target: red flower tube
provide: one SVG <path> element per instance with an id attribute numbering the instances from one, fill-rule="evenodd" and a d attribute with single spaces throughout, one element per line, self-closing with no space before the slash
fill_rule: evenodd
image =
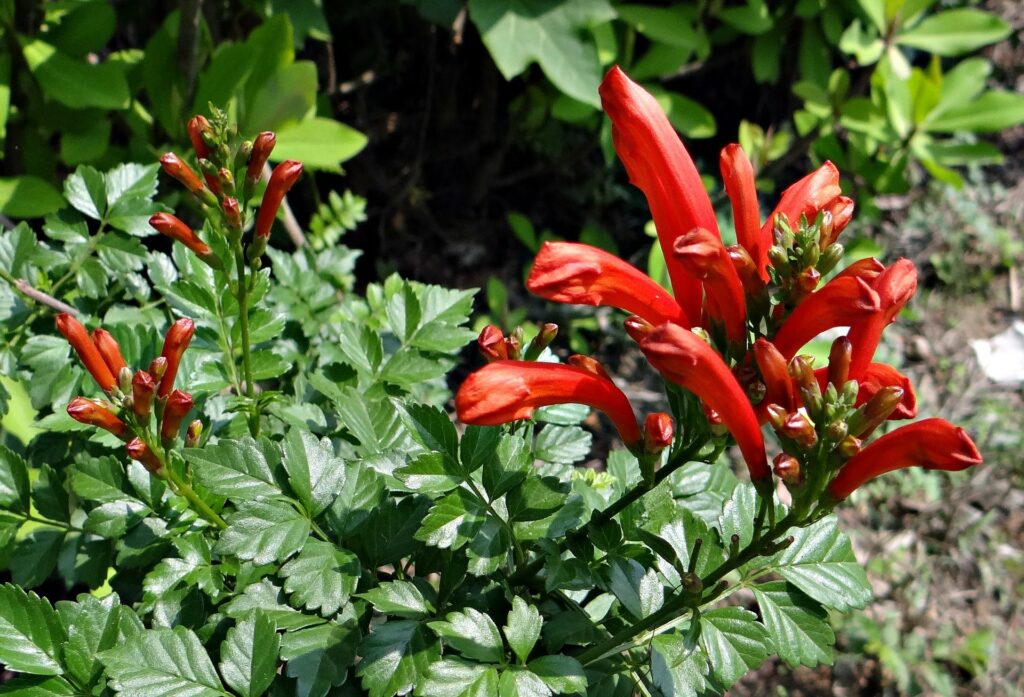
<path id="1" fill-rule="evenodd" d="M 482 356 L 489 362 L 508 359 L 508 355 L 506 339 L 502 331 L 496 325 L 490 324 L 484 327 L 481 331 L 477 340 L 478 348 Z"/>
<path id="2" fill-rule="evenodd" d="M 100 352 L 96 347 L 84 326 L 68 313 L 61 313 L 56 316 L 56 326 L 78 355 L 84 366 L 103 390 L 109 392 L 115 388 L 117 381 Z"/>
<path id="3" fill-rule="evenodd" d="M 859 387 L 856 406 L 864 404 L 880 390 L 885 387 L 895 386 L 903 389 L 903 396 L 895 411 L 890 415 L 889 420 L 913 419 L 917 414 L 916 395 L 909 378 L 888 364 L 870 363 L 864 371 L 856 377 Z"/>
<path id="4" fill-rule="evenodd" d="M 165 153 L 159 160 L 165 173 L 178 181 L 188 190 L 195 195 L 201 195 L 205 187 L 191 167 L 182 160 L 175 153 Z"/>
<path id="5" fill-rule="evenodd" d="M 489 364 L 472 374 L 464 381 L 455 398 L 457 415 L 463 423 L 481 425 L 496 425 L 531 417 L 537 408 L 554 404 L 571 403 L 584 404 L 605 413 L 611 420 L 625 443 L 635 445 L 641 441 L 642 435 L 631 406 L 625 395 L 609 380 L 598 376 L 588 370 L 573 366 L 551 363 L 500 360 Z"/>
<path id="6" fill-rule="evenodd" d="M 877 258 L 869 257 L 857 261 L 852 263 L 840 272 L 836 274 L 835 278 L 846 277 L 851 277 L 860 278 L 871 285 L 886 268 Z"/>
<path id="7" fill-rule="evenodd" d="M 190 227 L 174 215 L 164 212 L 160 212 L 153 215 L 149 220 L 149 225 L 162 234 L 181 243 L 203 259 L 211 259 L 215 257 L 210 247 L 203 242 Z"/>
<path id="8" fill-rule="evenodd" d="M 118 437 L 123 438 L 127 432 L 127 425 L 122 421 L 103 403 L 81 397 L 76 397 L 68 405 L 67 412 L 72 418 L 81 423 L 103 428 Z"/>
<path id="9" fill-rule="evenodd" d="M 156 392 L 157 385 L 152 375 L 146 371 L 138 370 L 134 375 L 132 381 L 133 411 L 135 415 L 141 419 L 147 419 L 151 413 L 153 400 Z"/>
<path id="10" fill-rule="evenodd" d="M 161 379 L 157 393 L 159 397 L 165 397 L 171 393 L 182 355 L 190 342 L 195 330 L 194 323 L 191 319 L 182 318 L 172 324 L 166 335 L 161 354 L 166 360 L 166 369 Z"/>
<path id="11" fill-rule="evenodd" d="M 718 232 L 715 214 L 699 174 L 684 146 L 656 99 L 639 85 L 629 79 L 618 66 L 609 69 L 599 89 L 604 109 L 611 120 L 615 148 L 626 169 L 632 183 L 644 192 L 653 216 L 676 300 L 690 319 L 699 319 L 701 302 L 700 282 L 690 276 L 672 256 L 672 248 L 676 237 L 696 227 Z"/>
<path id="12" fill-rule="evenodd" d="M 714 349 L 692 332 L 676 325 L 666 324 L 651 330 L 639 345 L 653 366 L 669 380 L 692 392 L 702 400 L 705 406 L 715 411 L 736 440 L 747 464 L 752 479 L 756 482 L 770 478 L 771 472 L 767 460 L 763 438 L 757 418 L 743 390 L 724 361 Z"/>
<path id="13" fill-rule="evenodd" d="M 873 288 L 878 295 L 880 303 L 880 309 L 851 325 L 848 335 L 852 345 L 852 353 L 850 371 L 851 376 L 858 376 L 866 370 L 876 350 L 884 328 L 892 322 L 916 290 L 917 276 L 913 263 L 906 259 L 900 259 L 885 269 L 874 282 Z"/>
<path id="14" fill-rule="evenodd" d="M 269 237 L 271 228 L 283 199 L 286 194 L 298 179 L 303 169 L 302 163 L 292 160 L 288 160 L 279 164 L 273 171 L 260 205 L 255 228 L 255 236 L 264 239 Z"/>
<path id="15" fill-rule="evenodd" d="M 795 393 L 788 369 L 787 359 L 768 339 L 760 338 L 755 343 L 753 349 L 756 362 L 766 389 L 765 396 L 755 410 L 758 414 L 760 423 L 767 420 L 767 406 L 774 404 L 781 405 L 787 412 L 796 409 Z"/>
<path id="16" fill-rule="evenodd" d="M 118 344 L 114 338 L 108 331 L 101 329 L 95 329 L 92 334 L 92 341 L 103 358 L 107 366 L 116 379 L 122 369 L 126 367 L 126 363 L 123 357 Z"/>
<path id="17" fill-rule="evenodd" d="M 811 223 L 820 211 L 833 202 L 842 193 L 839 184 L 839 172 L 832 162 L 826 161 L 821 167 L 800 179 L 784 190 L 778 204 L 766 221 L 762 229 L 762 234 L 772 235 L 776 219 L 779 214 L 785 215 L 790 225 L 796 228 L 802 215 Z"/>
<path id="18" fill-rule="evenodd" d="M 250 181 L 254 183 L 258 180 L 269 157 L 276 144 L 276 136 L 274 132 L 269 131 L 265 131 L 258 134 L 254 140 L 252 150 L 247 164 L 246 177 L 247 186 Z"/>
<path id="19" fill-rule="evenodd" d="M 837 277 L 804 299 L 785 320 L 773 339 L 773 343 L 787 360 L 809 341 L 828 329 L 843 326 L 849 326 L 870 316 L 881 308 L 879 295 L 862 279 L 849 277 Z"/>
<path id="20" fill-rule="evenodd" d="M 836 241 L 841 233 L 847 226 L 852 219 L 855 208 L 855 203 L 851 198 L 844 196 L 837 196 L 825 209 L 831 216 L 831 228 L 827 237 L 820 240 L 820 246 L 823 250 Z"/>
<path id="21" fill-rule="evenodd" d="M 140 462 L 150 472 L 154 474 L 161 474 L 162 466 L 159 460 L 146 444 L 141 439 L 136 437 L 126 444 L 126 451 L 131 458 Z"/>
<path id="22" fill-rule="evenodd" d="M 193 399 L 191 395 L 180 390 L 174 390 L 168 397 L 164 410 L 161 423 L 160 434 L 162 439 L 173 439 L 177 437 L 183 419 L 193 407 Z"/>
<path id="23" fill-rule="evenodd" d="M 899 469 L 915 466 L 948 471 L 958 471 L 983 462 L 975 444 L 964 430 L 940 418 L 929 418 L 903 426 L 882 436 L 848 460 L 828 487 L 829 492 L 835 500 L 842 501 L 862 485 L 882 474 Z"/>
<path id="24" fill-rule="evenodd" d="M 195 115 L 189 121 L 187 125 L 188 134 L 197 158 L 208 158 L 210 150 L 203 138 L 204 132 L 210 131 L 211 126 L 208 120 L 202 115 Z"/>
<path id="25" fill-rule="evenodd" d="M 672 444 L 674 436 L 674 424 L 671 416 L 663 412 L 656 412 L 647 415 L 644 425 L 644 448 L 647 453 L 657 453 Z"/>
<path id="26" fill-rule="evenodd" d="M 537 255 L 526 284 L 528 290 L 538 296 L 557 302 L 592 306 L 607 305 L 639 316 L 655 325 L 671 321 L 688 327 L 692 326 L 689 319 L 667 291 L 645 274 L 621 259 L 605 251 L 589 245 L 567 242 L 545 242 Z"/>
<path id="27" fill-rule="evenodd" d="M 748 253 L 756 265 L 758 273 L 763 281 L 770 280 L 767 272 L 768 258 L 768 251 L 772 244 L 771 230 L 762 229 L 753 168 L 749 159 L 739 144 L 729 144 L 720 153 L 720 167 L 726 192 L 730 200 L 734 218 L 737 241 Z"/>
<path id="28" fill-rule="evenodd" d="M 695 228 L 682 234 L 675 239 L 672 250 L 673 257 L 688 274 L 704 281 L 704 288 L 708 295 L 708 314 L 724 325 L 728 339 L 735 342 L 744 342 L 746 335 L 746 304 L 743 286 L 734 264 L 719 236 L 706 228 Z"/>

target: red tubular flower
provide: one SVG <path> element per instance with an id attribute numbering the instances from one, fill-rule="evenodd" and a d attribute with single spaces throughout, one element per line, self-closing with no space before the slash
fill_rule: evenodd
<path id="1" fill-rule="evenodd" d="M 246 171 L 246 184 L 250 181 L 254 183 L 258 180 L 269 157 L 276 144 L 276 136 L 274 132 L 266 131 L 258 134 L 254 140 Z"/>
<path id="2" fill-rule="evenodd" d="M 545 242 L 535 259 L 526 286 L 535 295 L 557 302 L 592 306 L 607 305 L 635 314 L 656 325 L 671 321 L 688 327 L 692 326 L 689 319 L 668 292 L 644 273 L 610 253 L 589 245 L 567 242 Z"/>
<path id="3" fill-rule="evenodd" d="M 716 411 L 737 442 L 747 464 L 752 480 L 761 481 L 772 476 L 766 456 L 763 438 L 756 416 L 743 390 L 724 361 L 715 350 L 691 331 L 673 324 L 664 324 L 650 332 L 639 346 L 653 366 L 669 380 L 694 393 L 704 402 L 705 406 Z"/>
<path id="4" fill-rule="evenodd" d="M 165 397 L 171 392 L 182 355 L 190 342 L 195 330 L 194 323 L 191 319 L 182 318 L 172 324 L 166 335 L 162 350 L 161 357 L 166 358 L 166 369 L 160 381 L 159 388 L 157 393 L 159 397 Z"/>
<path id="5" fill-rule="evenodd" d="M 737 342 L 744 341 L 746 334 L 746 302 L 742 283 L 731 259 L 719 236 L 706 228 L 694 228 L 677 237 L 672 247 L 672 256 L 687 273 L 704 281 L 704 288 L 708 295 L 708 312 L 711 317 L 724 325 L 728 339 Z"/>
<path id="6" fill-rule="evenodd" d="M 916 290 L 917 274 L 912 262 L 906 259 L 900 259 L 885 269 L 874 282 L 873 287 L 879 298 L 881 308 L 853 324 L 848 334 L 853 350 L 851 359 L 850 374 L 855 377 L 862 374 L 867 368 L 876 350 L 884 328 L 892 322 Z"/>
<path id="7" fill-rule="evenodd" d="M 697 227 L 718 231 L 715 214 L 698 172 L 680 139 L 655 98 L 628 77 L 618 66 L 609 69 L 599 89 L 604 109 L 611 120 L 613 141 L 632 183 L 644 192 L 652 213 L 675 297 L 688 317 L 695 319 L 700 316 L 701 297 L 700 282 L 690 276 L 672 256 L 673 244 L 677 236 Z"/>
<path id="8" fill-rule="evenodd" d="M 770 280 L 767 272 L 768 252 L 772 242 L 771 229 L 762 229 L 753 168 L 749 159 L 739 144 L 729 144 L 720 153 L 720 167 L 726 192 L 731 202 L 738 243 L 745 249 L 756 264 L 758 273 L 763 281 Z"/>
<path id="9" fill-rule="evenodd" d="M 758 338 L 754 345 L 754 356 L 762 377 L 766 390 L 765 396 L 756 409 L 761 423 L 767 420 L 767 407 L 773 404 L 780 405 L 787 411 L 791 411 L 796 408 L 795 394 L 792 381 L 788 372 L 787 358 L 769 341 L 763 338 Z"/>
<path id="10" fill-rule="evenodd" d="M 849 459 L 828 487 L 828 491 L 837 501 L 841 501 L 862 485 L 880 475 L 895 470 L 913 466 L 950 471 L 958 471 L 983 462 L 975 444 L 964 430 L 940 418 L 929 418 L 903 426 L 882 436 Z"/>
<path id="11" fill-rule="evenodd" d="M 800 179 L 784 190 L 778 204 L 766 221 L 762 229 L 762 234 L 772 235 L 777 215 L 784 214 L 791 225 L 795 228 L 802 216 L 806 216 L 808 221 L 812 222 L 819 212 L 831 204 L 842 193 L 839 184 L 839 172 L 832 162 L 826 161 L 821 167 Z"/>
<path id="12" fill-rule="evenodd" d="M 146 444 L 139 438 L 135 438 L 126 444 L 126 451 L 131 458 L 140 462 L 150 472 L 158 475 L 163 468 L 159 460 Z"/>
<path id="13" fill-rule="evenodd" d="M 472 374 L 464 381 L 455 398 L 456 410 L 459 418 L 463 423 L 481 425 L 497 425 L 516 420 L 530 418 L 537 408 L 554 404 L 571 403 L 584 404 L 605 413 L 611 419 L 626 445 L 637 445 L 641 440 L 642 436 L 631 406 L 627 398 L 611 381 L 579 367 L 550 363 L 499 360 L 489 364 Z"/>
<path id="14" fill-rule="evenodd" d="M 195 115 L 189 121 L 187 125 L 188 134 L 197 158 L 207 158 L 209 154 L 210 150 L 203 138 L 203 133 L 208 131 L 212 128 L 209 122 L 203 115 Z"/>
<path id="15" fill-rule="evenodd" d="M 201 195 L 205 187 L 191 167 L 182 160 L 175 153 L 166 153 L 159 159 L 164 172 L 181 183 L 187 190 L 196 195 Z"/>
<path id="16" fill-rule="evenodd" d="M 854 262 L 836 275 L 835 278 L 846 277 L 851 277 L 860 278 L 871 285 L 886 268 L 877 258 L 869 257 Z"/>
<path id="17" fill-rule="evenodd" d="M 156 382 L 151 374 L 142 370 L 138 370 L 134 375 L 132 381 L 133 411 L 138 418 L 143 419 L 148 418 L 151 412 L 153 400 L 156 392 Z"/>
<path id="18" fill-rule="evenodd" d="M 149 225 L 162 234 L 181 243 L 200 257 L 209 258 L 214 256 L 210 247 L 204 243 L 200 239 L 192 229 L 177 217 L 169 213 L 159 212 L 149 218 Z"/>
<path id="19" fill-rule="evenodd" d="M 104 403 L 82 397 L 76 397 L 68 405 L 67 412 L 72 418 L 81 423 L 103 428 L 118 437 L 123 438 L 127 432 L 127 425 L 116 416 Z"/>
<path id="20" fill-rule="evenodd" d="M 864 404 L 880 390 L 885 387 L 895 386 L 903 389 L 903 396 L 895 411 L 889 416 L 889 420 L 900 420 L 914 418 L 917 414 L 916 394 L 910 381 L 907 377 L 888 364 L 870 363 L 864 371 L 855 377 L 858 381 L 859 388 L 856 403 L 856 407 Z"/>
<path id="21" fill-rule="evenodd" d="M 115 388 L 117 381 L 100 352 L 93 342 L 84 326 L 68 313 L 61 313 L 56 316 L 56 326 L 78 355 L 84 366 L 103 390 L 109 392 Z"/>
<path id="22" fill-rule="evenodd" d="M 852 219 L 855 208 L 855 203 L 851 198 L 844 196 L 837 196 L 825 209 L 831 216 L 831 226 L 828 237 L 820 240 L 820 246 L 823 250 L 836 241 L 841 233 Z"/>
<path id="23" fill-rule="evenodd" d="M 881 308 L 879 295 L 863 279 L 838 276 L 803 300 L 783 323 L 772 342 L 787 360 L 809 341 L 823 332 L 834 327 L 849 326 L 874 314 Z"/>
<path id="24" fill-rule="evenodd" d="M 160 434 L 162 439 L 175 439 L 180 431 L 181 424 L 184 418 L 193 407 L 193 399 L 191 395 L 180 390 L 174 390 L 168 397 L 164 410 L 161 423 Z"/>
<path id="25" fill-rule="evenodd" d="M 101 329 L 95 329 L 92 334 L 92 341 L 101 355 L 110 371 L 116 378 L 122 369 L 126 367 L 126 363 L 123 357 L 118 344 L 114 338 L 108 331 Z"/>
<path id="26" fill-rule="evenodd" d="M 279 164 L 273 171 L 260 205 L 255 228 L 255 235 L 264 239 L 268 238 L 279 208 L 284 197 L 301 175 L 303 168 L 302 163 L 292 160 L 288 160 Z"/>
<path id="27" fill-rule="evenodd" d="M 656 412 L 647 415 L 644 425 L 644 450 L 649 453 L 657 453 L 672 444 L 674 436 L 674 424 L 671 416 L 663 412 Z"/>
<path id="28" fill-rule="evenodd" d="M 504 334 L 496 325 L 488 324 L 480 333 L 477 340 L 478 347 L 481 354 L 489 363 L 498 360 L 508 360 L 508 355 L 506 341 Z"/>

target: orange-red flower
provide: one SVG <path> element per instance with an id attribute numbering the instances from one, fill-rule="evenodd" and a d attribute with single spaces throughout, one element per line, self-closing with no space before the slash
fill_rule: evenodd
<path id="1" fill-rule="evenodd" d="M 768 339 L 760 338 L 754 343 L 754 356 L 763 381 L 765 386 L 765 396 L 756 409 L 760 423 L 768 419 L 767 407 L 773 404 L 780 405 L 788 412 L 796 408 L 795 394 L 792 380 L 788 370 L 787 359 Z"/>
<path id="2" fill-rule="evenodd" d="M 269 131 L 265 131 L 258 134 L 254 140 L 251 153 L 247 164 L 246 177 L 246 183 L 257 181 L 261 175 L 264 167 L 272 151 L 276 144 L 276 136 L 274 132 Z"/>
<path id="3" fill-rule="evenodd" d="M 177 437 L 183 419 L 193 407 L 193 399 L 190 394 L 179 390 L 175 390 L 168 395 L 161 422 L 160 434 L 162 439 L 172 439 Z"/>
<path id="4" fill-rule="evenodd" d="M 149 225 L 162 234 L 181 243 L 203 259 L 216 259 L 210 247 L 203 242 L 190 227 L 174 215 L 164 212 L 158 212 L 149 219 Z"/>
<path id="5" fill-rule="evenodd" d="M 148 418 L 151 412 L 157 385 L 152 375 L 148 371 L 138 370 L 134 375 L 132 381 L 132 392 L 133 400 L 132 405 L 133 411 L 137 417 L 144 419 Z"/>
<path id="6" fill-rule="evenodd" d="M 207 118 L 201 115 L 195 115 L 189 121 L 187 125 L 188 134 L 197 158 L 207 158 L 209 154 L 210 150 L 203 137 L 204 133 L 211 131 L 211 126 Z"/>
<path id="7" fill-rule="evenodd" d="M 108 331 L 98 328 L 92 332 L 92 341 L 103 358 L 111 373 L 117 378 L 121 370 L 127 366 L 121 352 L 118 343 Z"/>
<path id="8" fill-rule="evenodd" d="M 605 413 L 616 427 L 624 442 L 630 445 L 639 444 L 642 436 L 635 416 L 627 398 L 611 381 L 583 368 L 554 363 L 499 360 L 487 365 L 470 375 L 461 386 L 455 398 L 457 415 L 463 423 L 481 425 L 496 425 L 531 417 L 537 408 L 561 403 L 577 403 L 586 405 Z"/>
<path id="9" fill-rule="evenodd" d="M 166 360 L 166 369 L 160 381 L 159 388 L 157 393 L 159 397 L 165 397 L 171 392 L 180 363 L 181 358 L 195 331 L 194 322 L 187 318 L 182 318 L 172 324 L 166 335 L 161 354 Z"/>
<path id="10" fill-rule="evenodd" d="M 633 184 L 644 192 L 652 213 L 675 297 L 687 316 L 693 319 L 700 317 L 701 301 L 701 283 L 686 272 L 672 255 L 673 244 L 679 235 L 698 227 L 718 233 L 715 214 L 698 172 L 684 146 L 656 99 L 616 66 L 609 70 L 599 89 L 604 109 L 611 120 L 613 142 Z"/>
<path id="11" fill-rule="evenodd" d="M 108 392 L 114 389 L 117 383 L 116 379 L 100 352 L 93 342 L 84 326 L 68 313 L 61 313 L 56 316 L 56 326 L 78 355 L 84 366 L 103 390 Z"/>
<path id="12" fill-rule="evenodd" d="M 264 239 L 269 237 L 272 225 L 277 215 L 278 210 L 286 194 L 297 181 L 303 170 L 302 163 L 292 160 L 288 160 L 279 164 L 273 171 L 261 202 L 255 227 L 255 236 Z"/>
<path id="13" fill-rule="evenodd" d="M 711 319 L 724 325 L 728 339 L 734 342 L 744 342 L 746 335 L 746 306 L 744 289 L 734 264 L 718 234 L 704 228 L 694 228 L 678 236 L 673 243 L 672 256 L 691 276 L 702 280 L 707 297 L 707 314 Z"/>
<path id="14" fill-rule="evenodd" d="M 757 418 L 743 390 L 724 361 L 714 349 L 692 332 L 676 325 L 665 324 L 650 331 L 640 342 L 641 349 L 653 366 L 669 380 L 694 393 L 704 402 L 705 406 L 717 412 L 739 446 L 754 481 L 764 480 L 772 475 L 766 457 L 763 438 Z"/>
<path id="15" fill-rule="evenodd" d="M 478 337 L 477 342 L 479 350 L 482 356 L 489 362 L 508 359 L 508 350 L 506 342 L 506 338 L 501 330 L 496 326 L 492 324 L 488 324 L 481 331 Z"/>
<path id="16" fill-rule="evenodd" d="M 804 299 L 786 319 L 771 341 L 787 360 L 809 341 L 823 332 L 835 327 L 849 326 L 872 315 L 881 309 L 880 298 L 867 282 L 857 277 L 837 277 Z"/>
<path id="17" fill-rule="evenodd" d="M 880 437 L 846 462 L 835 479 L 828 485 L 828 490 L 834 499 L 841 501 L 863 484 L 884 473 L 912 466 L 951 471 L 958 471 L 983 462 L 975 444 L 964 430 L 940 418 L 929 418 L 903 426 Z"/>
<path id="18" fill-rule="evenodd" d="M 671 416 L 663 412 L 650 413 L 645 419 L 644 428 L 644 450 L 649 453 L 657 453 L 672 444 L 674 436 L 674 424 Z"/>
<path id="19" fill-rule="evenodd" d="M 900 259 L 885 269 L 873 282 L 872 288 L 878 294 L 880 307 L 864 318 L 852 324 L 848 335 L 852 345 L 852 352 L 850 374 L 855 377 L 862 374 L 866 369 L 876 351 L 883 329 L 892 322 L 916 290 L 917 274 L 912 262 L 906 259 Z"/>
<path id="20" fill-rule="evenodd" d="M 160 162 L 163 170 L 167 174 L 181 183 L 187 190 L 196 195 L 201 195 L 205 187 L 191 167 L 175 154 L 169 152 L 160 157 Z"/>
<path id="21" fill-rule="evenodd" d="M 525 286 L 534 294 L 556 302 L 594 306 L 605 305 L 618 308 L 639 316 L 655 325 L 670 321 L 690 326 L 690 320 L 668 292 L 644 273 L 621 259 L 605 251 L 588 245 L 568 242 L 545 242 L 537 255 Z"/>
<path id="22" fill-rule="evenodd" d="M 768 258 L 768 251 L 772 244 L 771 230 L 762 228 L 753 168 L 749 159 L 739 144 L 728 144 L 720 153 L 720 166 L 725 189 L 731 203 L 737 240 L 754 261 L 759 275 L 764 282 L 770 280 L 767 272 Z"/>
<path id="23" fill-rule="evenodd" d="M 126 444 L 126 451 L 131 458 L 138 461 L 150 472 L 154 474 L 159 474 L 162 469 L 160 461 L 152 451 L 140 438 L 136 437 Z"/>
<path id="24" fill-rule="evenodd" d="M 794 229 L 803 215 L 808 221 L 813 222 L 819 212 L 832 204 L 841 194 L 839 183 L 839 172 L 830 161 L 826 161 L 821 167 L 802 178 L 785 189 L 776 207 L 768 217 L 761 233 L 771 235 L 778 215 L 783 214 Z"/>
<path id="25" fill-rule="evenodd" d="M 81 423 L 103 428 L 118 437 L 123 437 L 127 432 L 127 425 L 116 416 L 107 405 L 101 402 L 81 397 L 76 397 L 68 405 L 67 412 L 72 418 Z"/>

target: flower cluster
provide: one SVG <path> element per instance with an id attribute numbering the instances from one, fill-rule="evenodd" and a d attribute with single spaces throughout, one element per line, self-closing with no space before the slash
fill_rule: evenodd
<path id="1" fill-rule="evenodd" d="M 188 122 L 188 131 L 203 179 L 176 154 L 168 152 L 159 159 L 164 172 L 179 182 L 195 197 L 213 228 L 221 231 L 232 248 L 240 246 L 242 235 L 254 221 L 249 205 L 276 142 L 275 134 L 269 131 L 260 133 L 251 141 L 238 142 L 237 132 L 222 113 L 214 113 L 213 122 L 201 115 L 196 115 Z M 255 215 L 254 234 L 246 254 L 250 263 L 256 263 L 265 250 L 272 226 L 285 196 L 301 175 L 303 168 L 300 162 L 286 159 L 273 169 Z M 185 223 L 172 214 L 162 212 L 151 216 L 149 223 L 155 230 L 183 244 L 214 269 L 224 268 L 225 260 Z"/>
<path id="2" fill-rule="evenodd" d="M 78 355 L 84 366 L 107 396 L 107 401 L 77 397 L 69 403 L 67 413 L 77 421 L 107 430 L 125 442 L 128 455 L 142 464 L 156 476 L 164 476 L 166 463 L 165 452 L 179 437 L 182 422 L 193 407 L 192 395 L 173 387 L 182 356 L 194 333 L 194 323 L 189 319 L 180 319 L 172 324 L 166 335 L 161 355 L 153 360 L 147 370 L 132 371 L 126 364 L 117 341 L 107 330 L 97 329 L 90 335 L 82 324 L 69 314 L 59 314 L 56 319 L 56 326 Z M 202 421 L 194 420 L 187 428 L 186 445 L 196 445 L 202 429 Z"/>
<path id="3" fill-rule="evenodd" d="M 886 267 L 874 258 L 857 262 L 823 282 L 844 256 L 838 237 L 853 215 L 854 202 L 841 194 L 838 171 L 830 161 L 788 187 L 767 219 L 761 220 L 752 165 L 739 145 L 729 145 L 721 152 L 721 171 L 735 222 L 737 245 L 724 245 L 713 207 L 690 156 L 652 95 L 614 67 L 601 84 L 602 104 L 612 123 L 614 145 L 633 183 L 646 194 L 671 283 L 672 294 L 627 262 L 584 243 L 548 242 L 540 250 L 526 284 L 532 293 L 555 302 L 612 306 L 631 314 L 624 325 L 650 363 L 670 383 L 700 398 L 707 432 L 727 430 L 738 445 L 755 485 L 768 492 L 774 472 L 789 488 L 795 503 L 807 511 L 815 504 L 827 509 L 879 474 L 911 465 L 955 471 L 982 462 L 976 447 L 965 431 L 941 419 L 926 419 L 898 428 L 866 445 L 865 440 L 886 420 L 916 417 L 915 393 L 908 379 L 893 367 L 872 361 L 883 331 L 915 293 L 917 278 L 913 264 L 904 258 Z M 567 365 L 519 360 L 497 328 L 489 327 L 480 338 L 481 351 L 493 362 L 468 377 L 455 399 L 458 416 L 468 424 L 497 424 L 530 417 L 538 406 L 569 402 L 586 404 L 607 414 L 629 448 L 643 453 L 645 439 L 666 448 L 674 436 L 667 415 L 650 415 L 641 431 L 627 398 L 591 358 L 572 357 Z M 828 365 L 816 370 L 799 349 L 822 333 L 843 326 L 850 330 L 833 343 Z M 779 452 L 770 462 L 762 428 L 767 422 L 777 436 Z M 701 426 L 688 419 L 676 436 Z"/>

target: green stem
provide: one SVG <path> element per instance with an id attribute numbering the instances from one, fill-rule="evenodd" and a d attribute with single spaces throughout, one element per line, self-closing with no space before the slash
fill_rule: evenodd
<path id="1" fill-rule="evenodd" d="M 81 528 L 62 521 L 58 521 L 36 516 L 31 514 L 20 514 L 14 513 L 25 520 L 30 522 L 34 522 L 71 531 L 81 533 L 85 531 Z"/>
<path id="2" fill-rule="evenodd" d="M 150 442 L 146 438 L 142 438 L 160 462 L 163 475 L 176 493 L 184 497 L 201 517 L 222 530 L 228 527 L 224 519 L 205 502 L 198 495 L 189 484 L 179 477 L 169 465 L 167 456 L 162 448 Z"/>
<path id="3" fill-rule="evenodd" d="M 248 311 L 248 286 L 246 276 L 246 267 L 245 254 L 240 241 L 236 241 L 234 246 L 237 274 L 237 300 L 239 307 L 239 324 L 245 386 L 245 394 L 251 401 L 248 422 L 250 432 L 253 437 L 258 437 L 260 429 L 259 411 L 255 404 L 255 392 L 252 374 L 252 366 Z"/>

